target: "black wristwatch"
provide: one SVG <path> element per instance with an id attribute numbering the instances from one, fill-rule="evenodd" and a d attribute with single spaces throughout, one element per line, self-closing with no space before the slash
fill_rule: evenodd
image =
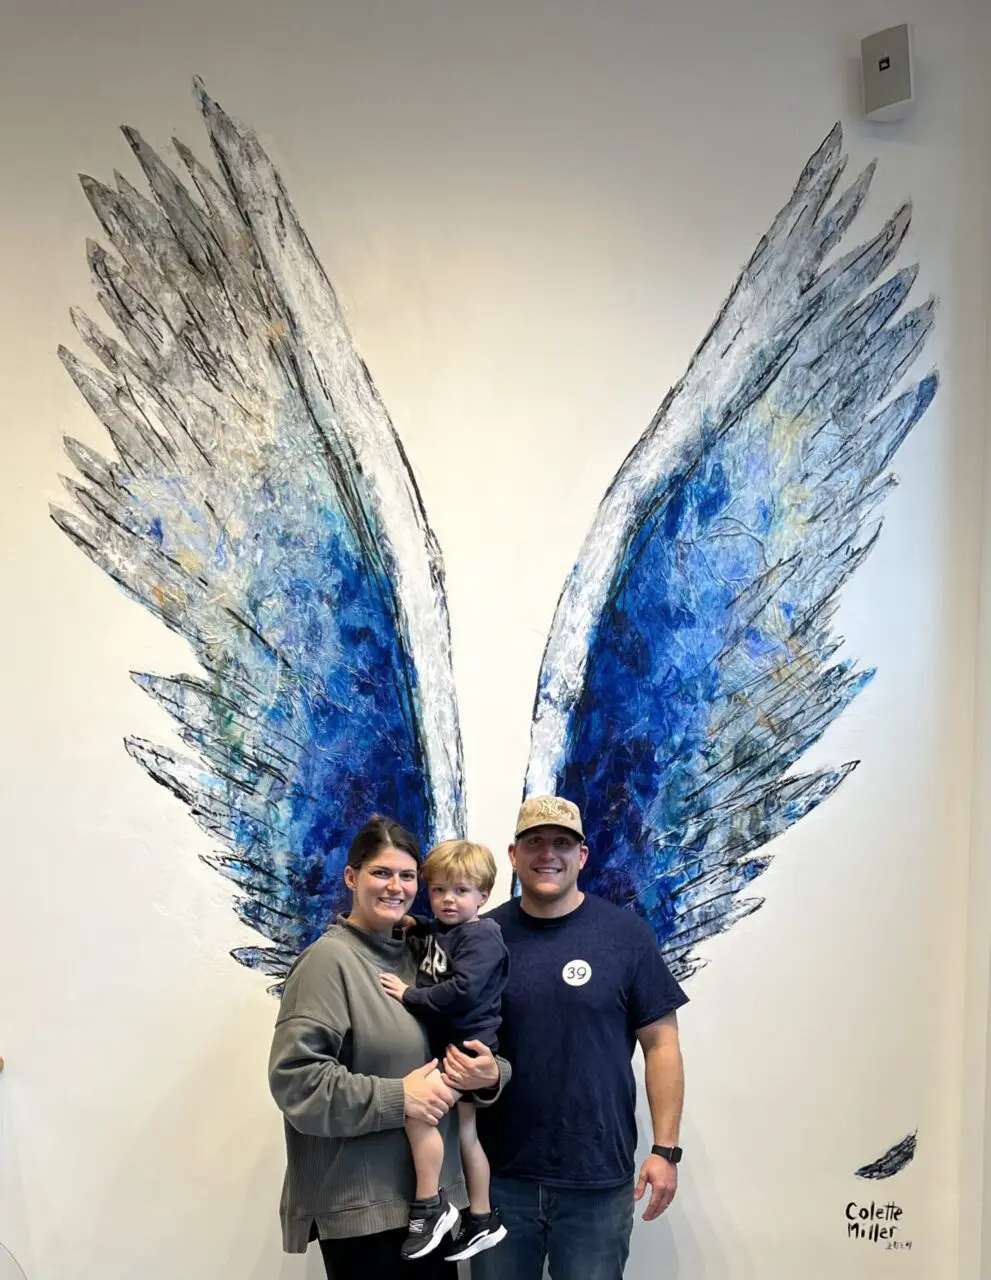
<path id="1" fill-rule="evenodd" d="M 654 1145 L 651 1149 L 652 1154 L 663 1158 L 672 1164 L 676 1165 L 682 1160 L 683 1152 L 682 1148 L 676 1146 L 670 1147 L 666 1146 Z"/>

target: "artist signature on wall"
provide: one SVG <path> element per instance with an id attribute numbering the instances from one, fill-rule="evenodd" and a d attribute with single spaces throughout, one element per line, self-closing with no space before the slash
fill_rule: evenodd
<path id="1" fill-rule="evenodd" d="M 912 1241 L 904 1238 L 905 1225 L 902 1221 L 904 1210 L 892 1201 L 881 1203 L 872 1200 L 865 1205 L 852 1200 L 845 1206 L 845 1221 L 848 1238 L 872 1243 L 890 1250 L 912 1250 Z"/>

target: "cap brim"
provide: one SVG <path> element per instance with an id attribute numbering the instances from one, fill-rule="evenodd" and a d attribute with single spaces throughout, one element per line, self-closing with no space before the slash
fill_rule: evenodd
<path id="1" fill-rule="evenodd" d="M 514 841 L 519 839 L 522 835 L 529 831 L 544 827 L 555 827 L 567 831 L 581 839 L 584 843 L 585 838 L 585 834 L 580 828 L 561 821 L 554 821 L 543 820 L 531 823 L 517 830 L 514 837 Z"/>

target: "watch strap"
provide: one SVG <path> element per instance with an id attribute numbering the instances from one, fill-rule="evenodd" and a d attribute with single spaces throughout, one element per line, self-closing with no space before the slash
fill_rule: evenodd
<path id="1" fill-rule="evenodd" d="M 651 1149 L 652 1154 L 663 1158 L 673 1164 L 678 1164 L 681 1160 L 683 1152 L 681 1148 L 676 1146 L 671 1147 L 659 1145 L 653 1145 Z"/>

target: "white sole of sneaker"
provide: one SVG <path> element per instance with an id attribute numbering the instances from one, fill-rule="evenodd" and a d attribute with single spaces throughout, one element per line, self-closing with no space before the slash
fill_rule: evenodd
<path id="1" fill-rule="evenodd" d="M 445 1255 L 445 1260 L 455 1262 L 469 1259 L 477 1254 L 494 1247 L 507 1237 L 506 1227 L 501 1225 L 497 1231 L 487 1235 L 476 1241 L 472 1242 L 462 1250 L 456 1253 Z"/>
<path id="2" fill-rule="evenodd" d="M 439 1246 L 445 1235 L 459 1222 L 460 1212 L 452 1205 L 448 1205 L 448 1209 L 439 1220 L 430 1239 L 425 1243 L 424 1247 L 409 1257 L 410 1261 L 425 1257 Z"/>

